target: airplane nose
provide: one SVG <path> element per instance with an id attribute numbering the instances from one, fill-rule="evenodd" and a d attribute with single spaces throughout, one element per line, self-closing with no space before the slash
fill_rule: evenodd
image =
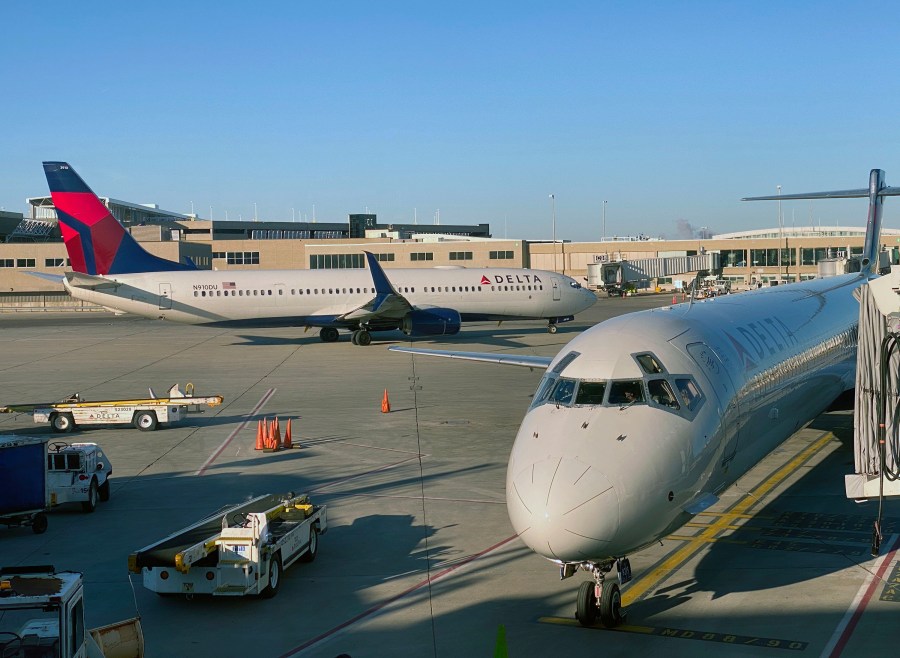
<path id="1" fill-rule="evenodd" d="M 525 543 L 536 552 L 551 559 L 566 561 L 579 561 L 608 556 L 608 548 L 615 536 L 619 522 L 619 505 L 618 498 L 610 479 L 595 466 L 575 458 L 555 456 L 531 463 L 509 477 L 507 485 L 507 506 L 512 525 Z"/>

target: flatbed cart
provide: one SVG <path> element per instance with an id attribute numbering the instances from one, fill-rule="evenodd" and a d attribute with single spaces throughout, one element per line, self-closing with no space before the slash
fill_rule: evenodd
<path id="1" fill-rule="evenodd" d="M 167 397 L 158 398 L 151 392 L 151 398 L 92 401 L 86 401 L 77 393 L 58 402 L 15 404 L 0 407 L 0 413 L 31 413 L 35 423 L 49 423 L 54 432 L 67 433 L 79 426 L 120 425 L 132 425 L 142 431 L 154 431 L 162 424 L 172 424 L 180 421 L 188 411 L 196 410 L 203 405 L 212 407 L 220 405 L 224 399 L 221 395 L 205 396 L 184 395 L 175 384 L 169 391 Z M 193 389 L 189 386 L 189 390 L 193 395 Z"/>
<path id="2" fill-rule="evenodd" d="M 228 507 L 204 519 L 134 553 L 129 556 L 129 572 L 143 575 L 143 586 L 161 595 L 191 595 L 234 596 L 257 595 L 267 598 L 275 596 L 280 588 L 283 571 L 298 561 L 311 562 L 317 556 L 319 535 L 327 531 L 326 506 L 312 504 L 307 495 L 296 496 L 290 492 L 286 494 L 264 495 L 242 504 Z"/>

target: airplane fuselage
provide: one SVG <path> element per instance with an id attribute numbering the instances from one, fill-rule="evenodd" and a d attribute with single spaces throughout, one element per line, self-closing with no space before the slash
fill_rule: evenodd
<path id="1" fill-rule="evenodd" d="M 716 495 L 797 430 L 821 413 L 841 392 L 854 386 L 858 305 L 851 292 L 867 279 L 854 274 L 800 283 L 621 316 L 599 324 L 571 341 L 550 364 L 514 442 L 507 475 L 507 503 L 512 524 L 527 544 L 538 553 L 557 562 L 602 562 L 631 553 L 659 540 L 714 501 Z M 631 390 L 638 395 L 637 401 L 616 397 Z"/>
<path id="2" fill-rule="evenodd" d="M 66 289 L 73 297 L 127 313 L 191 324 L 240 325 L 287 325 L 344 326 L 341 317 L 371 300 L 375 292 L 371 273 L 365 269 L 337 270 L 179 271 L 108 275 L 103 285 L 95 288 L 65 282 Z M 388 270 L 389 279 L 397 291 L 417 308 L 449 308 L 458 311 L 463 321 L 555 318 L 565 318 L 583 310 L 596 301 L 595 296 L 568 277 L 549 271 L 500 268 L 419 268 Z"/>

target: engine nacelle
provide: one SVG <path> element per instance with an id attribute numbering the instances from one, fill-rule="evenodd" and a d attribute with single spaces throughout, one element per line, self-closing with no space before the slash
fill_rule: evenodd
<path id="1" fill-rule="evenodd" d="M 432 309 L 412 311 L 403 317 L 401 329 L 407 336 L 428 336 L 451 335 L 457 334 L 461 327 L 461 316 L 455 309 L 441 308 L 432 308 Z"/>

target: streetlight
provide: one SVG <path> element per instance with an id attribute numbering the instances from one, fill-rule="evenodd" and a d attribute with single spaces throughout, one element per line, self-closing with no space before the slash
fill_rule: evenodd
<path id="1" fill-rule="evenodd" d="M 554 251 L 553 268 L 555 272 L 557 268 L 556 250 L 555 246 L 556 242 L 556 223 L 555 200 L 555 194 L 550 193 L 549 197 L 551 201 L 552 209 L 552 239 L 554 247 Z"/>
<path id="2" fill-rule="evenodd" d="M 780 199 L 782 186 L 777 184 L 777 193 L 779 197 L 777 211 L 778 215 L 779 235 L 780 237 L 778 247 L 778 280 L 781 281 L 782 252 L 783 232 L 781 201 Z"/>
<path id="3" fill-rule="evenodd" d="M 606 224 L 606 213 L 607 201 L 604 199 L 602 208 L 603 210 L 603 218 L 602 237 L 602 241 L 606 242 L 605 241 L 605 236 L 606 232 L 605 228 Z"/>

